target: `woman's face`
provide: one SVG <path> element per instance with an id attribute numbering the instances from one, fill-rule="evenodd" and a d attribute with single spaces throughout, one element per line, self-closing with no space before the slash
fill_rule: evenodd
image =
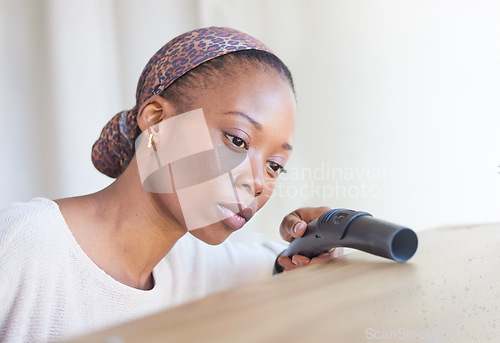
<path id="1" fill-rule="evenodd" d="M 292 150 L 292 138 L 295 125 L 296 109 L 295 97 L 290 85 L 273 71 L 266 68 L 262 70 L 248 66 L 242 66 L 229 75 L 218 77 L 217 81 L 196 91 L 196 98 L 191 102 L 189 110 L 202 109 L 212 144 L 220 151 L 234 152 L 243 156 L 244 161 L 239 157 L 238 165 L 228 173 L 217 179 L 189 191 L 176 191 L 176 195 L 161 194 L 155 195 L 163 208 L 175 216 L 177 220 L 185 226 L 188 219 L 196 215 L 200 218 L 218 213 L 219 219 L 203 226 L 199 225 L 190 233 L 209 244 L 220 244 L 233 232 L 241 228 L 269 199 L 274 189 L 276 179 L 288 160 Z M 188 141 L 202 139 L 195 129 Z M 181 209 L 182 202 L 192 210 Z M 234 162 L 234 157 L 232 161 L 221 161 L 222 165 Z"/>

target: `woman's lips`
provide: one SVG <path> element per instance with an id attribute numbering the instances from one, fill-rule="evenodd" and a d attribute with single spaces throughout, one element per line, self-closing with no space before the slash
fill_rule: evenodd
<path id="1" fill-rule="evenodd" d="M 238 230 L 245 225 L 248 220 L 252 217 L 252 211 L 249 207 L 241 210 L 236 213 L 235 210 L 241 208 L 241 205 L 237 204 L 226 204 L 228 205 L 217 204 L 218 207 L 222 214 L 224 218 L 222 221 L 223 222 L 234 230 Z"/>

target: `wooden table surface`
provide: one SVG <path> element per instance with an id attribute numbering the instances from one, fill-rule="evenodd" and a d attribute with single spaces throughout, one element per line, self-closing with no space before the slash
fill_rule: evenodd
<path id="1" fill-rule="evenodd" d="M 406 263 L 402 264 L 360 252 L 356 252 L 323 264 L 311 266 L 273 277 L 268 280 L 248 284 L 155 315 L 71 341 L 78 342 L 128 343 L 133 342 L 232 342 L 244 343 L 267 342 L 413 342 L 500 342 L 500 224 L 436 229 L 419 233 L 419 247 L 415 256 Z"/>

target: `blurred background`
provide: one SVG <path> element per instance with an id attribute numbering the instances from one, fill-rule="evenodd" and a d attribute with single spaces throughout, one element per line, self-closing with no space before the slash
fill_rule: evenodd
<path id="1" fill-rule="evenodd" d="M 267 237 L 279 239 L 278 228 L 283 216 L 299 207 L 324 205 L 370 211 L 374 216 L 409 226 L 418 231 L 442 226 L 500 222 L 500 2 L 493 0 L 308 0 L 85 0 L 0 0 L 0 115 L 2 130 L 0 137 L 0 206 L 41 196 L 53 199 L 96 192 L 113 181 L 96 171 L 90 160 L 91 147 L 105 124 L 116 112 L 134 107 L 136 83 L 143 68 L 151 56 L 170 39 L 188 30 L 208 26 L 230 26 L 253 35 L 267 44 L 290 67 L 296 83 L 299 112 L 293 155 L 272 199 L 248 225 L 244 232 L 261 232 Z"/>

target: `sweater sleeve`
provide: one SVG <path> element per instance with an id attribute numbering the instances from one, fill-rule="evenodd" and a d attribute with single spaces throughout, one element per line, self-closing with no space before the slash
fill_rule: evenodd
<path id="1" fill-rule="evenodd" d="M 33 326 L 36 321 L 29 308 L 30 303 L 36 302 L 37 286 L 35 274 L 43 271 L 45 266 L 38 256 L 38 248 L 36 242 L 36 235 L 28 233 L 34 233 L 30 221 L 26 220 L 26 216 L 23 212 L 24 208 L 16 205 L 7 207 L 0 212 L 0 274 L 2 278 L 0 285 L 0 293 L 2 300 L 0 307 L 0 341 L 4 342 L 17 341 L 30 341 L 33 337 L 26 336 L 27 328 Z"/>
<path id="2" fill-rule="evenodd" d="M 64 304 L 72 301 L 72 294 L 68 294 L 61 285 L 68 284 L 67 290 L 72 286 L 69 275 L 62 266 L 68 263 L 68 257 L 65 253 L 66 243 L 58 234 L 58 218 L 57 206 L 47 199 L 36 198 L 29 202 L 23 203 L 13 203 L 0 212 L 0 274 L 2 278 L 0 285 L 0 342 L 45 342 L 60 338 L 62 334 L 66 333 L 73 324 L 74 313 L 64 312 Z"/>

